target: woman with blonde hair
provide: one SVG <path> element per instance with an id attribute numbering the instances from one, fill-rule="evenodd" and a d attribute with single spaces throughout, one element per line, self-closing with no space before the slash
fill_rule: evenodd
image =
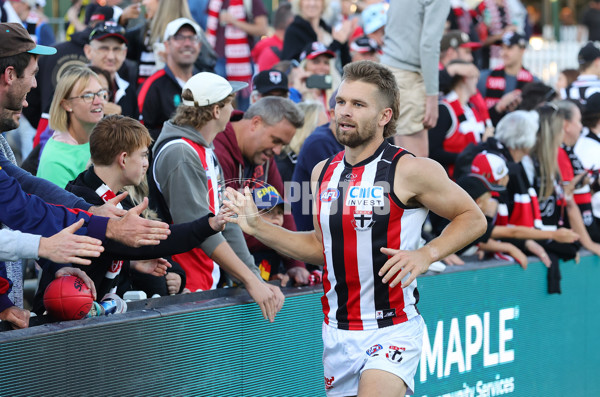
<path id="1" fill-rule="evenodd" d="M 579 236 L 579 241 L 583 247 L 597 255 L 600 255 L 600 245 L 592 240 L 584 224 L 580 210 L 573 198 L 573 193 L 578 179 L 574 179 L 567 183 L 563 183 L 558 164 L 559 149 L 564 137 L 565 107 L 559 108 L 555 103 L 547 103 L 538 108 L 539 118 L 539 127 L 536 142 L 530 153 L 531 161 L 522 162 L 531 186 L 537 191 L 542 220 L 544 227 L 554 230 L 559 227 L 571 227 Z M 552 262 L 548 274 L 548 293 L 560 293 L 560 273 L 558 266 L 558 259 L 569 260 L 575 258 L 579 248 L 579 244 L 547 242 L 542 244 L 548 253 Z"/>
<path id="2" fill-rule="evenodd" d="M 289 144 L 284 147 L 281 154 L 276 157 L 277 167 L 284 183 L 291 181 L 298 155 L 306 138 L 319 126 L 328 122 L 328 117 L 325 108 L 322 103 L 315 101 L 302 102 L 297 105 L 304 113 L 305 117 L 303 127 L 297 128 L 295 133 Z"/>
<path id="3" fill-rule="evenodd" d="M 293 0 L 292 3 L 293 10 L 296 15 L 293 21 L 287 28 L 285 32 L 283 48 L 281 54 L 281 60 L 292 59 L 300 60 L 300 56 L 306 46 L 314 42 L 321 42 L 331 51 L 335 53 L 339 52 L 342 67 L 346 64 L 351 62 L 349 47 L 349 38 L 354 31 L 357 23 L 355 19 L 343 21 L 339 28 L 333 30 L 322 18 L 323 14 L 327 8 L 328 4 L 328 0 Z"/>
<path id="4" fill-rule="evenodd" d="M 85 66 L 72 66 L 63 74 L 56 87 L 50 109 L 49 126 L 55 131 L 52 137 L 47 142 L 41 156 L 37 176 L 43 178 L 63 187 L 85 169 L 90 158 L 89 137 L 94 127 L 104 117 L 104 105 L 108 98 L 108 91 L 101 85 L 97 74 Z"/>

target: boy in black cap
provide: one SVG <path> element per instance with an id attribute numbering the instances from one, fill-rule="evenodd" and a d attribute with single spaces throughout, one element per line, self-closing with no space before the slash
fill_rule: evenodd
<path id="1" fill-rule="evenodd" d="M 574 82 L 566 88 L 560 91 L 562 99 L 571 99 L 579 102 L 585 106 L 586 101 L 591 95 L 600 91 L 600 49 L 594 42 L 588 41 L 580 50 L 578 54 L 578 61 L 580 74 Z"/>
<path id="2" fill-rule="evenodd" d="M 353 62 L 361 60 L 370 60 L 375 62 L 379 62 L 381 52 L 381 48 L 377 42 L 377 41 L 366 36 L 361 36 L 354 40 L 350 45 L 350 51 L 351 57 Z"/>
<path id="3" fill-rule="evenodd" d="M 255 76 L 253 80 L 253 89 L 251 97 L 251 105 L 263 97 L 272 96 L 280 96 L 278 97 L 288 98 L 289 94 L 288 79 L 286 74 L 276 69 L 271 69 L 269 70 L 262 71 Z"/>

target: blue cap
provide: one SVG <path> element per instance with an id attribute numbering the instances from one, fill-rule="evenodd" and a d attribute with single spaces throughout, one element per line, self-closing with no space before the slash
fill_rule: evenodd
<path id="1" fill-rule="evenodd" d="M 258 209 L 270 209 L 278 205 L 286 203 L 276 189 L 272 186 L 267 186 L 259 189 L 257 188 L 253 189 L 253 198 Z"/>

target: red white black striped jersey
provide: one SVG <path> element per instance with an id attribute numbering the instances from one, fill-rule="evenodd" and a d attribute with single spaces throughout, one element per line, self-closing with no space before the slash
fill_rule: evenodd
<path id="1" fill-rule="evenodd" d="M 337 154 L 327 162 L 319 179 L 319 187 L 316 193 L 317 215 L 322 234 L 324 250 L 324 269 L 323 276 L 324 294 L 322 301 L 326 324 L 342 329 L 357 330 L 376 329 L 404 322 L 417 315 L 418 290 L 416 279 L 405 290 L 398 286 L 390 289 L 389 284 L 383 284 L 378 272 L 389 257 L 380 252 L 381 247 L 408 250 L 420 248 L 421 229 L 427 214 L 426 208 L 412 208 L 402 204 L 393 191 L 395 169 L 398 159 L 409 152 L 384 142 L 371 157 L 353 166 L 345 161 L 344 152 Z"/>
<path id="2" fill-rule="evenodd" d="M 600 78 L 595 75 L 579 75 L 577 79 L 570 85 L 567 88 L 561 89 L 561 95 L 562 99 L 569 99 L 579 101 L 582 105 L 586 104 L 588 98 L 595 93 L 600 92 Z"/>

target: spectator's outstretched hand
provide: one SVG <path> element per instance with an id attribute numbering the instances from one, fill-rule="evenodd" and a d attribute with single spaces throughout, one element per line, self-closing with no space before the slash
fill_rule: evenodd
<path id="1" fill-rule="evenodd" d="M 236 214 L 228 208 L 223 205 L 217 215 L 209 218 L 209 223 L 212 229 L 216 231 L 223 231 L 227 223 L 226 218 L 231 217 Z"/>
<path id="2" fill-rule="evenodd" d="M 294 285 L 306 285 L 309 283 L 309 279 L 310 273 L 306 268 L 296 266 L 291 268 L 287 272 L 287 274 L 293 282 Z"/>
<path id="3" fill-rule="evenodd" d="M 80 219 L 79 221 L 64 229 L 58 233 L 48 238 L 41 237 L 37 254 L 41 257 L 46 258 L 56 263 L 65 264 L 69 263 L 83 265 L 90 265 L 92 261 L 83 257 L 98 257 L 104 251 L 101 240 L 90 237 L 73 234 L 82 227 L 84 220 Z"/>
<path id="4" fill-rule="evenodd" d="M 455 254 L 451 254 L 441 260 L 443 263 L 449 266 L 454 266 L 456 265 L 461 266 L 465 264 L 461 257 Z"/>
<path id="5" fill-rule="evenodd" d="M 169 225 L 163 222 L 144 219 L 139 216 L 148 206 L 148 198 L 144 198 L 142 203 L 128 211 L 126 215 L 118 220 L 114 219 L 110 219 L 107 226 L 106 235 L 107 237 L 129 246 L 136 247 L 147 245 L 158 245 L 161 240 L 165 240 L 170 233 Z"/>
<path id="6" fill-rule="evenodd" d="M 540 244 L 533 240 L 529 239 L 525 241 L 525 246 L 527 250 L 539 258 L 546 267 L 550 268 L 551 264 L 551 260 L 549 256 L 545 250 Z"/>
<path id="7" fill-rule="evenodd" d="M 81 278 L 84 282 L 87 287 L 91 290 L 94 299 L 96 301 L 97 295 L 94 282 L 91 279 L 85 272 L 78 268 L 68 266 L 60 269 L 55 273 L 55 278 L 57 278 L 69 275 L 75 276 Z"/>
<path id="8" fill-rule="evenodd" d="M 94 206 L 90 207 L 89 211 L 93 214 L 98 216 L 102 216 L 111 218 L 115 218 L 124 216 L 128 212 L 124 210 L 117 207 L 116 205 L 122 201 L 128 194 L 126 191 L 109 200 L 101 206 Z"/>
<path id="9" fill-rule="evenodd" d="M 0 320 L 5 321 L 11 323 L 12 329 L 21 329 L 29 327 L 30 311 L 22 309 L 16 306 L 11 306 L 0 313 Z"/>
<path id="10" fill-rule="evenodd" d="M 155 276 L 165 276 L 167 273 L 167 269 L 172 266 L 166 259 L 160 258 L 155 259 L 131 261 L 130 266 L 135 270 L 141 273 L 149 274 Z"/>

